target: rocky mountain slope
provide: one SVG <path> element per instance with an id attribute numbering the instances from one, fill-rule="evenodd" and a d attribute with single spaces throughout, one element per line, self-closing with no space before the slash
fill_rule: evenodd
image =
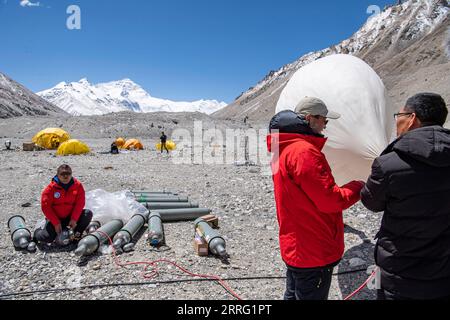
<path id="1" fill-rule="evenodd" d="M 400 5 L 391 5 L 378 15 L 369 19 L 363 27 L 350 38 L 337 45 L 315 52 L 310 53 L 276 71 L 272 71 L 254 87 L 243 93 L 232 104 L 212 115 L 218 118 L 242 119 L 247 116 L 253 120 L 261 120 L 266 121 L 273 116 L 278 98 L 289 80 L 297 70 L 309 63 L 326 56 L 339 53 L 350 54 L 360 57 L 373 67 L 380 75 L 384 81 L 390 97 L 396 108 L 400 108 L 402 103 L 411 95 L 420 91 L 434 91 L 442 94 L 450 102 L 450 72 L 450 21 L 448 0 L 409 0 Z"/>
<path id="2" fill-rule="evenodd" d="M 63 82 L 50 89 L 36 93 L 43 98 L 59 107 L 74 116 L 89 115 L 100 115 L 117 112 L 130 111 L 142 113 L 157 112 L 199 112 L 207 114 L 213 113 L 226 106 L 226 103 L 213 100 L 202 100 L 191 102 L 177 102 L 153 97 L 140 86 L 131 80 L 127 79 L 106 83 L 92 84 L 85 78 L 77 82 L 68 83 Z"/>
<path id="3" fill-rule="evenodd" d="M 59 115 L 68 116 L 68 114 L 56 106 L 41 98 L 23 86 L 2 73 L 0 73 L 0 118 L 7 118 L 23 116 L 38 116 Z"/>

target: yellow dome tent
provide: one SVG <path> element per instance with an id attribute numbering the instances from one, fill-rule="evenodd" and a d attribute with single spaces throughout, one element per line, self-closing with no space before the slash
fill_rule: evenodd
<path id="1" fill-rule="evenodd" d="M 125 144 L 126 142 L 124 138 L 117 138 L 115 142 L 118 148 L 122 148 Z"/>
<path id="2" fill-rule="evenodd" d="M 32 142 L 36 144 L 36 145 L 45 149 L 52 150 L 58 149 L 59 146 L 64 142 L 70 140 L 70 135 L 65 131 L 59 128 L 48 128 L 41 131 L 33 137 Z"/>
<path id="3" fill-rule="evenodd" d="M 127 141 L 126 142 L 123 146 L 122 149 L 131 150 L 143 150 L 144 148 L 142 143 L 137 139 L 131 139 Z"/>
<path id="4" fill-rule="evenodd" d="M 74 155 L 79 155 L 89 153 L 90 151 L 89 147 L 84 143 L 78 140 L 74 139 L 73 139 L 63 143 L 58 149 L 57 151 L 57 155 L 61 156 Z"/>
<path id="5" fill-rule="evenodd" d="M 176 145 L 174 141 L 170 140 L 166 142 L 166 146 L 169 151 L 172 151 L 176 150 Z M 156 145 L 156 149 L 159 151 L 161 151 L 162 145 L 163 144 L 159 143 L 157 144 Z"/>

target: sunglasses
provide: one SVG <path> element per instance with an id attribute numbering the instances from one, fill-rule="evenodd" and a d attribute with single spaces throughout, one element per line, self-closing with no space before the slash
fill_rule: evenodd
<path id="1" fill-rule="evenodd" d="M 70 172 L 63 172 L 59 174 L 60 176 L 65 177 L 71 176 L 73 174 Z"/>
<path id="2" fill-rule="evenodd" d="M 319 115 L 317 116 L 312 116 L 315 118 L 319 120 L 321 118 L 323 118 L 326 126 L 329 122 L 330 121 L 326 119 L 328 118 Z"/>

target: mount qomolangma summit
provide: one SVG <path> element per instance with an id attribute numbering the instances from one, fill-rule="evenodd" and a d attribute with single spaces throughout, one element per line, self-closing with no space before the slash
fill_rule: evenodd
<path id="1" fill-rule="evenodd" d="M 177 102 L 153 97 L 140 86 L 131 80 L 126 79 L 106 83 L 92 84 L 85 78 L 77 82 L 68 83 L 62 82 L 50 89 L 36 93 L 41 97 L 54 104 L 74 116 L 87 115 L 100 115 L 117 112 L 130 111 L 145 113 L 156 112 L 199 112 L 207 114 L 211 114 L 226 106 L 226 103 L 213 100 L 202 100 L 191 102 Z"/>

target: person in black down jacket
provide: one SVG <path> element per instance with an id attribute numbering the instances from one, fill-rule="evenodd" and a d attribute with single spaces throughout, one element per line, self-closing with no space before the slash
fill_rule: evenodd
<path id="1" fill-rule="evenodd" d="M 398 137 L 373 164 L 371 176 L 362 191 L 362 202 L 370 210 L 376 212 L 384 212 L 375 252 L 375 260 L 381 271 L 381 288 L 378 292 L 378 300 L 409 300 L 450 299 L 450 131 L 442 128 L 449 113 L 445 102 L 440 95 L 429 93 L 420 93 L 408 100 L 405 107 L 395 116 L 397 127 Z"/>

